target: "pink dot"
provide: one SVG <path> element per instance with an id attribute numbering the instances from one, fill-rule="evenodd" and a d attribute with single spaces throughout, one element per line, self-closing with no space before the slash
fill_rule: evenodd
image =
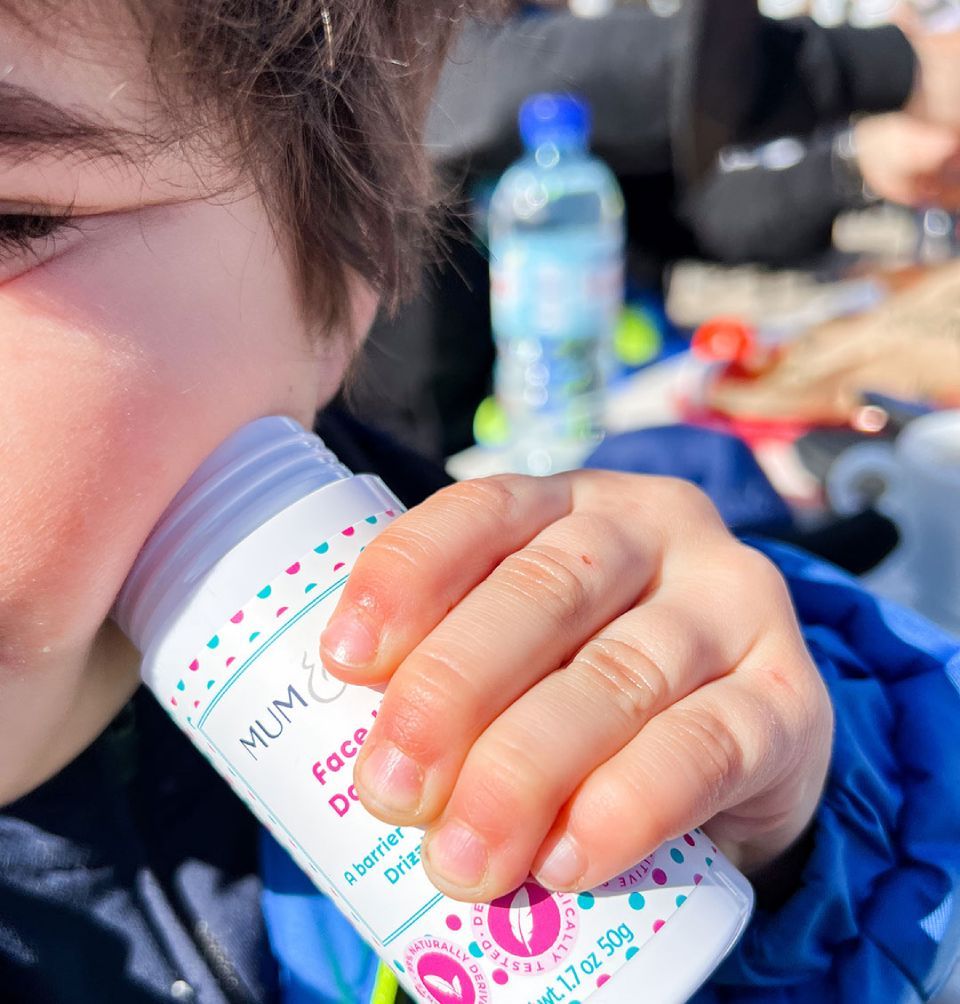
<path id="1" fill-rule="evenodd" d="M 281 617 L 289 608 L 285 606 L 277 610 L 276 617 Z"/>
<path id="2" fill-rule="evenodd" d="M 344 568 L 346 563 L 340 562 L 334 566 L 334 572 L 336 572 Z"/>
<path id="3" fill-rule="evenodd" d="M 387 510 L 385 511 L 385 515 L 390 518 L 394 517 L 395 514 L 393 510 Z"/>
<path id="4" fill-rule="evenodd" d="M 663 927 L 665 922 L 662 920 L 656 920 L 653 925 L 653 932 L 658 933 Z"/>
<path id="5" fill-rule="evenodd" d="M 597 979 L 597 987 L 599 988 L 609 981 L 610 975 L 604 974 Z"/>
<path id="6" fill-rule="evenodd" d="M 656 884 L 662 886 L 666 884 L 668 880 L 666 874 L 663 870 L 658 868 L 653 870 L 652 877 Z"/>
<path id="7" fill-rule="evenodd" d="M 226 667 L 229 668 L 235 661 L 235 657 L 230 657 L 226 662 Z"/>
<path id="8" fill-rule="evenodd" d="M 697 872 L 693 877 L 694 884 L 697 885 L 702 881 L 703 876 Z"/>
<path id="9" fill-rule="evenodd" d="M 494 982 L 499 985 L 505 985 L 508 981 L 508 974 L 502 968 L 494 971 L 492 977 Z"/>
<path id="10" fill-rule="evenodd" d="M 243 621 L 244 617 L 243 611 L 239 611 L 231 617 L 231 622 L 235 624 L 239 624 Z"/>
<path id="11" fill-rule="evenodd" d="M 695 840 L 691 834 L 688 833 L 684 835 L 684 839 L 687 844 L 692 847 L 696 846 Z"/>
<path id="12" fill-rule="evenodd" d="M 197 709 L 200 707 L 200 701 L 198 700 L 197 699 L 194 703 L 194 708 Z"/>
<path id="13" fill-rule="evenodd" d="M 285 572 L 289 575 L 295 575 L 299 573 L 301 566 L 299 562 L 292 564 Z"/>
<path id="14" fill-rule="evenodd" d="M 353 526 L 346 528 L 342 530 L 342 535 L 348 537 L 354 536 L 355 530 Z"/>
<path id="15" fill-rule="evenodd" d="M 195 672 L 199 671 L 199 662 L 195 659 L 189 666 L 190 671 Z"/>
<path id="16" fill-rule="evenodd" d="M 459 931 L 462 925 L 461 919 L 455 915 L 449 915 L 446 919 L 446 924 L 449 929 L 453 931 Z"/>
<path id="17" fill-rule="evenodd" d="M 171 697 L 171 703 L 174 707 L 178 706 L 178 703 L 175 697 Z"/>

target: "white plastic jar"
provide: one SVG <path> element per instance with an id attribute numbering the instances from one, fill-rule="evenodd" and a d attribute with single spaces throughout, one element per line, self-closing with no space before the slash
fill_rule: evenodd
<path id="1" fill-rule="evenodd" d="M 138 557 L 118 599 L 115 618 L 143 655 L 142 678 L 178 724 L 323 892 L 332 898 L 413 996 L 430 1004 L 524 1004 L 528 1002 L 669 1002 L 685 1000 L 705 981 L 742 934 L 753 908 L 751 887 L 700 831 L 684 835 L 605 885 L 581 895 L 549 894 L 531 881 L 493 904 L 469 905 L 446 899 L 430 884 L 419 862 L 420 830 L 387 826 L 364 811 L 352 782 L 353 763 L 375 719 L 382 695 L 373 689 L 346 686 L 327 675 L 318 659 L 318 640 L 359 553 L 403 508 L 378 477 L 351 475 L 315 436 L 287 418 L 267 418 L 239 430 L 205 461 L 169 506 Z"/>

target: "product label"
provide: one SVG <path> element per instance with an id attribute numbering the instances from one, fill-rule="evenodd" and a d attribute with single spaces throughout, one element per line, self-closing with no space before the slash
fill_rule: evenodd
<path id="1" fill-rule="evenodd" d="M 369 516 L 317 545 L 264 586 L 210 638 L 199 639 L 196 656 L 173 677 L 165 699 L 170 712 L 318 886 L 332 898 L 394 969 L 409 992 L 432 1004 L 468 1004 L 581 1001 L 602 985 L 672 918 L 711 868 L 718 853 L 702 833 L 689 833 L 599 889 L 576 896 L 548 893 L 531 881 L 489 905 L 468 905 L 443 898 L 429 882 L 420 863 L 421 831 L 382 824 L 363 809 L 352 781 L 353 766 L 375 720 L 381 698 L 377 691 L 347 686 L 327 675 L 318 657 L 319 638 L 357 557 L 368 543 L 396 515 L 390 510 Z"/>

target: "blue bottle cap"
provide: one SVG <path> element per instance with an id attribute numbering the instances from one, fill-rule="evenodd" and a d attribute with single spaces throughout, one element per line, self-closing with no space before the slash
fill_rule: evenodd
<path id="1" fill-rule="evenodd" d="M 591 116 L 589 106 L 583 101 L 569 94 L 542 93 L 532 96 L 522 104 L 519 115 L 519 125 L 522 141 L 527 148 L 534 150 L 546 143 L 555 143 L 567 146 L 587 146 L 591 129 Z"/>

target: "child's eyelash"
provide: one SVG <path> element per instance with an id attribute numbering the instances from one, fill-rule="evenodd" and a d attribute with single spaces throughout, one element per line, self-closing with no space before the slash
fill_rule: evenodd
<path id="1" fill-rule="evenodd" d="M 68 214 L 51 215 L 45 214 L 14 214 L 0 213 L 0 255 L 22 252 L 28 252 L 34 249 L 35 242 L 54 236 L 69 226 L 75 225 Z"/>

